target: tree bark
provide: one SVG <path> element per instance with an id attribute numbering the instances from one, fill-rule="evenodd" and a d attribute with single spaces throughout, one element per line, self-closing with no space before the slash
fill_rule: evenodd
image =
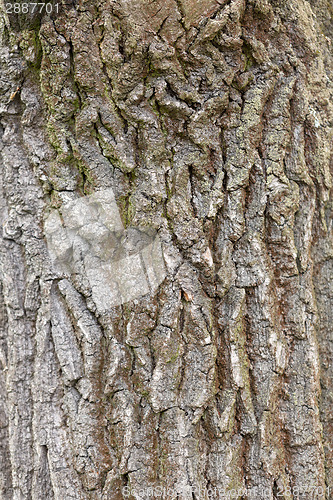
<path id="1" fill-rule="evenodd" d="M 292 499 L 333 498 L 333 260 L 332 135 L 333 113 L 332 0 L 95 0 L 71 2 L 63 0 L 58 15 L 6 14 L 4 5 L 1 20 L 1 143 L 0 211 L 3 228 L 0 249 L 0 497 L 4 500 L 148 498 L 219 498 Z M 165 274 L 156 290 L 105 308 L 84 269 L 63 271 L 52 262 L 45 229 L 46 217 L 67 204 L 109 189 L 113 191 L 124 231 L 134 228 L 155 230 L 162 245 Z"/>

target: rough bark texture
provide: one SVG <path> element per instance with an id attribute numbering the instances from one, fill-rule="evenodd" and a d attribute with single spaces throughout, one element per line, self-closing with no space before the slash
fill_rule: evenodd
<path id="1" fill-rule="evenodd" d="M 8 19 L 3 10 L 1 29 L 1 145 L 0 210 L 3 227 L 0 258 L 0 498 L 4 500 L 122 499 L 130 487 L 132 498 L 143 498 L 140 489 L 161 486 L 180 490 L 179 498 L 204 498 L 209 488 L 213 498 L 224 498 L 221 491 L 238 490 L 233 498 L 248 498 L 249 488 L 259 487 L 255 499 L 332 498 L 333 476 L 333 285 L 332 172 L 333 76 L 331 0 L 91 0 L 65 4 L 54 20 L 45 16 L 33 24 L 18 16 Z M 57 273 L 50 260 L 42 223 L 50 208 L 108 187 L 113 188 L 124 225 L 156 228 L 162 242 L 167 275 L 157 292 L 104 311 L 93 298 L 89 281 Z M 174 498 L 165 490 L 163 498 Z"/>

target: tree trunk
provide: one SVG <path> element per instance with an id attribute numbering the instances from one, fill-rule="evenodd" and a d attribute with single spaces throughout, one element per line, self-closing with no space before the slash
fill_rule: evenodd
<path id="1" fill-rule="evenodd" d="M 292 499 L 333 498 L 333 258 L 332 135 L 333 113 L 332 0 L 79 0 L 62 0 L 50 15 L 7 13 L 4 5 L 1 24 L 1 147 L 0 210 L 3 227 L 0 257 L 0 440 L 0 498 L 17 500 L 157 498 L 205 499 L 214 498 Z M 159 244 L 164 257 L 152 278 L 156 286 L 144 287 L 139 267 L 149 274 L 149 261 L 128 250 L 126 260 L 110 257 L 110 280 L 74 253 L 66 269 L 59 262 L 60 231 L 48 239 L 47 221 L 56 214 L 63 230 L 69 206 L 91 227 L 90 244 L 99 244 L 100 233 L 88 224 L 92 204 L 110 194 L 106 211 L 112 224 L 102 251 L 125 252 L 119 238 Z M 116 286 L 127 290 L 113 295 Z"/>

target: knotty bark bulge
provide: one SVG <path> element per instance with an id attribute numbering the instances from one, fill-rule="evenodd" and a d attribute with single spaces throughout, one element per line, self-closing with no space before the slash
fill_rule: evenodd
<path id="1" fill-rule="evenodd" d="M 2 8 L 1 33 L 1 209 L 0 380 L 0 495 L 2 499 L 122 499 L 131 491 L 132 499 L 157 486 L 179 491 L 181 498 L 204 498 L 207 492 L 256 491 L 256 498 L 313 498 L 313 492 L 330 498 L 329 487 L 333 487 L 332 366 L 333 341 L 332 146 L 332 1 L 205 0 L 107 1 L 91 0 L 64 4 L 55 20 L 44 16 L 38 25 L 12 26 Z M 83 273 L 61 274 L 52 267 L 43 230 L 47 214 L 72 200 L 111 187 L 125 227 L 155 228 L 162 243 L 167 276 L 156 292 L 102 312 Z"/>

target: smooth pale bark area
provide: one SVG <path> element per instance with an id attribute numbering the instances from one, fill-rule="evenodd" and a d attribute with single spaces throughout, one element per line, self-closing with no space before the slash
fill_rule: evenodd
<path id="1" fill-rule="evenodd" d="M 182 499 L 222 498 L 233 490 L 233 498 L 280 499 L 333 498 L 333 258 L 332 137 L 333 111 L 332 0 L 85 0 L 64 2 L 60 13 L 53 20 L 46 16 L 32 24 L 18 15 L 8 19 L 2 7 L 0 67 L 1 150 L 0 207 L 2 230 L 0 249 L 0 494 L 1 500 L 46 500 L 146 498 L 147 488 L 166 499 L 175 498 L 164 487 L 178 492 Z M 124 227 L 154 228 L 162 243 L 166 275 L 156 292 L 104 309 L 85 274 L 58 272 L 51 262 L 43 223 L 47 214 L 71 200 L 112 188 Z"/>

